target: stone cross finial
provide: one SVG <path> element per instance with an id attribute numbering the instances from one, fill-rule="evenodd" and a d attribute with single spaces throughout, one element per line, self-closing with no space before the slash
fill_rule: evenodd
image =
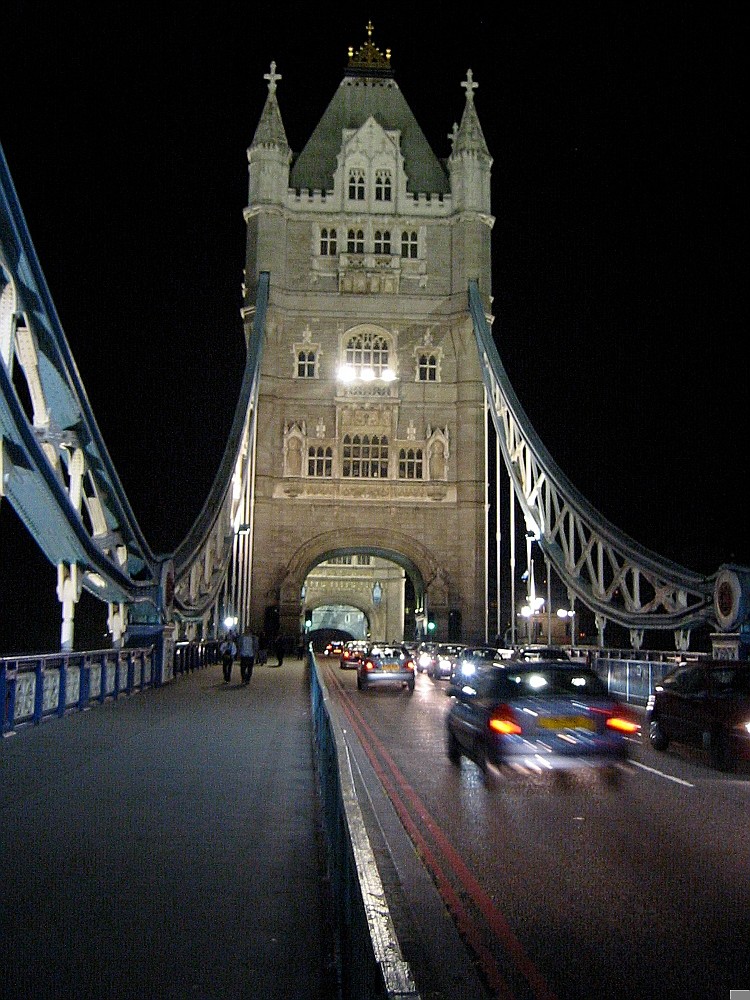
<path id="1" fill-rule="evenodd" d="M 479 87 L 477 83 L 473 82 L 473 74 L 471 68 L 467 72 L 467 79 L 461 83 L 461 86 L 465 88 L 467 101 L 473 101 L 473 91 Z"/>
<path id="2" fill-rule="evenodd" d="M 455 144 L 459 129 L 458 125 L 455 121 L 452 127 L 452 131 L 448 135 L 452 147 L 455 147 Z"/>
<path id="3" fill-rule="evenodd" d="M 281 75 L 276 73 L 276 64 L 273 60 L 270 65 L 270 71 L 268 74 L 264 74 L 264 79 L 268 81 L 268 90 L 271 95 L 275 94 L 277 81 L 282 79 Z"/>

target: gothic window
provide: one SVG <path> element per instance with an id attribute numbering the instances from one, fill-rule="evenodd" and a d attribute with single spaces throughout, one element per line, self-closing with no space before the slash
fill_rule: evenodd
<path id="1" fill-rule="evenodd" d="M 374 253 L 377 255 L 390 255 L 391 251 L 391 236 L 389 231 L 382 231 L 377 230 L 374 235 Z"/>
<path id="2" fill-rule="evenodd" d="M 359 168 L 352 168 L 349 172 L 348 194 L 349 200 L 363 201 L 365 198 L 365 184 L 364 171 Z"/>
<path id="3" fill-rule="evenodd" d="M 388 367 L 389 357 L 389 348 L 385 338 L 367 331 L 350 338 L 346 346 L 345 364 L 353 368 L 358 377 L 363 368 L 371 370 L 376 378 L 381 377 L 384 369 Z"/>
<path id="4" fill-rule="evenodd" d="M 416 231 L 403 231 L 401 239 L 401 258 L 417 259 L 418 255 L 418 235 Z"/>
<path id="5" fill-rule="evenodd" d="M 331 565 L 352 565 L 353 558 L 351 554 L 345 554 L 347 555 L 334 556 L 328 559 L 327 563 Z"/>
<path id="6" fill-rule="evenodd" d="M 314 351 L 303 350 L 298 353 L 297 360 L 297 378 L 314 378 L 315 374 L 316 356 Z"/>
<path id="7" fill-rule="evenodd" d="M 357 478 L 388 478 L 388 440 L 387 436 L 351 435 L 344 435 L 342 472 L 344 477 Z"/>
<path id="8" fill-rule="evenodd" d="M 399 453 L 399 479 L 423 479 L 423 454 L 422 449 L 410 449 L 401 449 Z"/>
<path id="9" fill-rule="evenodd" d="M 308 476 L 313 477 L 332 477 L 332 447 L 310 446 L 308 450 Z"/>
<path id="10" fill-rule="evenodd" d="M 364 235 L 363 230 L 359 229 L 360 230 L 349 229 L 347 236 L 347 252 L 351 254 L 364 254 Z"/>
<path id="11" fill-rule="evenodd" d="M 375 200 L 390 202 L 392 187 L 390 172 L 386 170 L 377 170 L 375 180 Z"/>
<path id="12" fill-rule="evenodd" d="M 418 381 L 422 381 L 433 382 L 437 381 L 437 359 L 435 355 L 431 354 L 420 354 L 418 361 Z"/>
<path id="13" fill-rule="evenodd" d="M 328 229 L 323 227 L 320 236 L 320 256 L 336 256 L 337 252 L 337 233 L 335 228 Z"/>

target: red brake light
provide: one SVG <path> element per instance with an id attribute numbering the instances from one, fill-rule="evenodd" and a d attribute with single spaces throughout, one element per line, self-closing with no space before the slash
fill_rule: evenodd
<path id="1" fill-rule="evenodd" d="M 365 661 L 364 666 L 365 670 L 366 670 L 370 671 L 374 669 L 374 665 L 372 661 L 368 659 L 368 660 Z"/>
<path id="2" fill-rule="evenodd" d="M 606 719 L 606 723 L 607 727 L 622 733 L 632 734 L 638 732 L 640 725 L 636 722 L 622 716 L 613 715 Z"/>
<path id="3" fill-rule="evenodd" d="M 519 735 L 523 732 L 516 719 L 511 707 L 504 705 L 496 707 L 488 722 L 489 727 L 492 731 L 502 735 Z"/>
<path id="4" fill-rule="evenodd" d="M 409 660 L 406 661 L 405 665 L 405 669 L 413 671 L 414 669 L 414 665 L 413 661 L 409 659 Z"/>

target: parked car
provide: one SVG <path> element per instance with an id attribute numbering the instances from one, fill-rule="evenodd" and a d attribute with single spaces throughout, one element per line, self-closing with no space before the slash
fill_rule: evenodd
<path id="1" fill-rule="evenodd" d="M 513 655 L 511 650 L 492 646 L 483 645 L 481 646 L 468 646 L 462 651 L 460 656 L 454 661 L 450 679 L 452 684 L 460 685 L 464 683 L 471 683 L 476 680 L 480 672 L 495 663 L 499 663 Z"/>
<path id="2" fill-rule="evenodd" d="M 419 646 L 415 656 L 415 660 L 418 672 L 429 672 L 435 662 L 438 643 L 434 642 L 423 641 Z"/>
<path id="3" fill-rule="evenodd" d="M 739 760 L 750 759 L 750 662 L 729 660 L 705 660 L 698 662 L 683 662 L 670 671 L 656 687 L 647 704 L 646 729 L 651 745 L 658 750 L 666 750 L 671 741 L 692 746 L 707 752 L 711 765 L 722 770 L 733 770 Z"/>
<path id="4" fill-rule="evenodd" d="M 328 642 L 324 649 L 324 656 L 340 656 L 343 649 L 343 640 L 333 640 Z"/>
<path id="5" fill-rule="evenodd" d="M 353 640 L 344 644 L 340 657 L 340 668 L 345 669 L 349 668 L 355 669 L 358 663 L 368 648 L 368 643 L 363 640 Z"/>
<path id="6" fill-rule="evenodd" d="M 439 643 L 434 656 L 430 665 L 427 669 L 428 676 L 435 680 L 451 678 L 454 665 L 466 647 L 462 644 L 452 643 Z"/>
<path id="7" fill-rule="evenodd" d="M 570 657 L 567 651 L 562 647 L 537 644 L 528 644 L 519 648 L 515 654 L 515 658 L 529 662 L 548 661 L 566 661 L 570 662 Z"/>
<path id="8" fill-rule="evenodd" d="M 398 684 L 406 687 L 411 694 L 415 687 L 415 668 L 414 661 L 408 651 L 401 644 L 384 644 L 374 643 L 369 646 L 357 665 L 357 688 L 363 691 L 372 686 L 383 684 Z"/>
<path id="9" fill-rule="evenodd" d="M 610 694 L 598 676 L 588 668 L 558 661 L 527 663 L 509 660 L 501 666 L 491 666 L 479 675 L 476 685 L 450 686 L 448 693 L 453 697 L 446 718 L 448 757 L 457 764 L 463 754 L 485 769 L 488 763 L 499 766 L 508 761 L 526 761 L 533 767 L 553 768 L 611 764 L 627 758 L 630 739 L 638 733 L 640 726 L 634 713 Z"/>

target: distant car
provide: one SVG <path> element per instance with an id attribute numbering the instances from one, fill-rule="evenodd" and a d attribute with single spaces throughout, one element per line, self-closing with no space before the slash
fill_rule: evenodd
<path id="1" fill-rule="evenodd" d="M 415 655 L 415 661 L 418 672 L 429 672 L 435 661 L 438 643 L 425 641 L 419 645 L 418 650 Z"/>
<path id="2" fill-rule="evenodd" d="M 485 770 L 488 763 L 497 766 L 510 761 L 525 762 L 532 768 L 550 770 L 561 767 L 610 765 L 628 758 L 629 741 L 640 729 L 637 716 L 608 692 L 600 678 L 588 668 L 558 661 L 530 663 L 507 660 L 503 666 L 492 666 L 480 674 L 476 685 L 451 686 L 448 692 L 453 698 L 446 717 L 448 757 L 456 764 L 464 754 Z"/>
<path id="3" fill-rule="evenodd" d="M 368 642 L 361 640 L 352 640 L 344 644 L 340 657 L 340 668 L 345 669 L 349 668 L 355 669 L 368 647 Z"/>
<path id="4" fill-rule="evenodd" d="M 343 650 L 343 642 L 340 640 L 329 641 L 323 651 L 325 656 L 338 656 L 340 657 Z"/>
<path id="5" fill-rule="evenodd" d="M 393 684 L 405 686 L 411 694 L 415 687 L 415 670 L 414 661 L 407 649 L 399 644 L 386 644 L 372 643 L 367 649 L 357 665 L 357 689 L 364 691 L 373 686 Z"/>
<path id="6" fill-rule="evenodd" d="M 435 680 L 446 679 L 450 678 L 454 669 L 454 665 L 466 647 L 462 644 L 454 643 L 439 643 L 436 650 L 431 664 L 427 669 L 428 676 Z"/>
<path id="7" fill-rule="evenodd" d="M 671 741 L 692 746 L 707 752 L 710 764 L 721 770 L 733 770 L 739 760 L 750 759 L 750 662 L 729 660 L 705 660 L 699 662 L 681 663 L 668 673 L 650 696 L 646 712 L 646 729 L 651 745 L 658 750 L 666 750 Z"/>
<path id="8" fill-rule="evenodd" d="M 454 661 L 450 678 L 451 683 L 461 685 L 476 679 L 480 672 L 489 666 L 512 656 L 512 650 L 490 646 L 467 646 Z"/>
<path id="9" fill-rule="evenodd" d="M 570 657 L 567 651 L 561 647 L 538 644 L 529 644 L 519 648 L 515 654 L 515 658 L 529 662 L 548 661 L 566 661 L 570 662 Z"/>

